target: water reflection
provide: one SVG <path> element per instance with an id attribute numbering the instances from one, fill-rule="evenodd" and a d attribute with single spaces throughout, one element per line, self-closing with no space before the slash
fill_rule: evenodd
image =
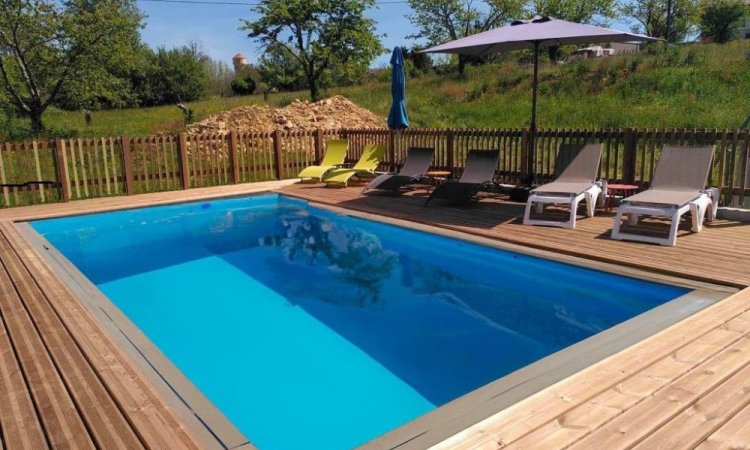
<path id="1" fill-rule="evenodd" d="M 286 263 L 293 264 L 304 264 L 310 267 L 323 267 L 342 284 L 331 288 L 339 287 L 340 291 L 326 298 L 339 303 L 351 303 L 359 307 L 371 306 L 382 303 L 380 297 L 383 284 L 390 276 L 398 261 L 397 254 L 384 248 L 378 237 L 359 228 L 344 226 L 333 222 L 325 218 L 308 215 L 288 215 L 281 218 L 281 235 L 262 237 L 260 245 L 278 247 Z"/>

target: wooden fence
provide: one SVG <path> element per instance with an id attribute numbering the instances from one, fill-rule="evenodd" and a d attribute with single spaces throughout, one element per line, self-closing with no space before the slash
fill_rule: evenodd
<path id="1" fill-rule="evenodd" d="M 327 139 L 344 137 L 351 142 L 347 160 L 355 163 L 367 143 L 380 143 L 388 148 L 381 170 L 387 170 L 400 164 L 411 146 L 435 147 L 436 151 L 434 168 L 459 174 L 469 149 L 497 149 L 501 152 L 496 181 L 509 184 L 517 183 L 528 172 L 527 161 L 529 134 L 528 129 L 411 129 L 399 132 L 383 129 L 336 129 L 194 135 L 167 135 L 137 138 L 62 139 L 0 144 L 0 207 L 162 191 L 288 178 L 292 178 L 304 167 L 320 160 Z M 750 191 L 748 184 L 748 151 L 750 132 L 746 130 L 626 129 L 589 130 L 547 129 L 538 133 L 533 171 L 544 180 L 551 178 L 557 148 L 563 142 L 601 142 L 605 144 L 600 176 L 612 182 L 626 182 L 645 186 L 649 184 L 662 145 L 716 145 L 716 151 L 708 185 L 721 188 L 723 205 L 742 205 Z"/>

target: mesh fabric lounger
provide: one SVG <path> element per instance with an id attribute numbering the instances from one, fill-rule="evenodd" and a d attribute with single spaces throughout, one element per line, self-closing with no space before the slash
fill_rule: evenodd
<path id="1" fill-rule="evenodd" d="M 381 161 L 386 150 L 384 146 L 380 145 L 371 144 L 364 149 L 361 157 L 355 166 L 349 169 L 335 169 L 329 172 L 325 175 L 324 180 L 327 185 L 337 184 L 347 186 L 350 179 L 354 176 L 363 177 L 374 176 L 374 172 Z"/>
<path id="2" fill-rule="evenodd" d="M 302 170 L 298 175 L 299 178 L 306 179 L 311 179 L 318 178 L 319 181 L 322 181 L 324 176 L 330 171 L 342 165 L 345 160 L 348 147 L 348 140 L 328 140 L 326 143 L 326 151 L 320 165 L 309 166 Z"/>
<path id="3" fill-rule="evenodd" d="M 603 144 L 562 144 L 559 148 L 555 166 L 558 175 L 555 181 L 538 187 L 532 191 L 527 201 L 523 223 L 527 225 L 542 225 L 575 228 L 578 206 L 581 201 L 586 200 L 588 217 L 593 217 L 597 200 L 602 193 L 602 185 L 597 181 L 603 148 Z M 532 205 L 538 213 L 542 213 L 545 204 L 566 204 L 570 206 L 570 215 L 567 221 L 556 221 L 536 219 L 531 219 Z"/>
<path id="4" fill-rule="evenodd" d="M 398 194 L 403 186 L 424 176 L 431 166 L 434 158 L 434 148 L 423 148 L 409 147 L 407 154 L 406 160 L 399 173 L 388 173 L 380 175 L 369 183 L 363 191 L 363 193 L 374 189 L 392 192 L 394 194 Z"/>
<path id="5" fill-rule="evenodd" d="M 487 185 L 493 182 L 499 159 L 499 151 L 495 150 L 469 150 L 462 175 L 459 180 L 447 180 L 436 187 L 425 201 L 425 207 L 433 199 L 443 199 L 452 201 L 458 204 L 464 203 L 472 199 L 476 193 Z"/>
<path id="6" fill-rule="evenodd" d="M 676 244 L 678 226 L 682 215 L 690 210 L 692 217 L 692 231 L 699 232 L 702 228 L 703 220 L 709 210 L 708 220 L 713 220 L 715 211 L 714 204 L 718 199 L 713 196 L 710 190 L 705 190 L 715 147 L 678 147 L 664 146 L 653 177 L 650 189 L 625 199 L 618 209 L 614 222 L 612 239 L 638 241 L 672 246 Z M 665 238 L 633 233 L 625 233 L 621 231 L 622 219 L 623 214 L 627 214 L 631 225 L 637 225 L 640 215 L 645 215 L 669 217 L 671 221 L 669 236 Z"/>

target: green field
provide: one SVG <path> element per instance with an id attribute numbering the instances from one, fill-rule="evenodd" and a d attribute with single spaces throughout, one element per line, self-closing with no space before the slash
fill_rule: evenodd
<path id="1" fill-rule="evenodd" d="M 544 64 L 540 72 L 539 127 L 579 128 L 620 127 L 737 128 L 750 113 L 750 41 L 738 41 L 726 45 L 696 44 L 598 60 L 580 60 L 562 65 Z M 513 61 L 502 62 L 469 69 L 464 79 L 449 75 L 428 75 L 410 79 L 407 86 L 408 110 L 414 127 L 522 127 L 528 125 L 530 105 L 530 67 Z M 86 128 L 82 113 L 51 110 L 46 116 L 46 122 L 52 129 L 64 129 L 81 136 L 129 135 L 134 136 L 177 131 L 182 127 L 180 110 L 173 106 L 95 112 L 93 126 Z M 388 82 L 372 80 L 360 86 L 330 89 L 328 95 L 340 94 L 382 116 L 386 116 L 390 105 L 390 86 Z M 262 96 L 211 99 L 192 103 L 198 120 L 217 112 L 241 105 L 263 103 Z M 272 94 L 271 103 L 278 106 L 286 105 L 295 98 L 307 98 L 307 92 Z"/>

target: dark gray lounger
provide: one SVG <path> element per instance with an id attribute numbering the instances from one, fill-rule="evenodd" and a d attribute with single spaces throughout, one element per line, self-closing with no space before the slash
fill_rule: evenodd
<path id="1" fill-rule="evenodd" d="M 461 178 L 457 180 L 447 180 L 435 188 L 425 202 L 425 207 L 432 199 L 442 199 L 451 201 L 458 204 L 467 202 L 473 198 L 481 189 L 494 182 L 494 177 L 496 172 L 499 159 L 499 150 L 469 150 L 464 169 Z"/>
<path id="2" fill-rule="evenodd" d="M 373 189 L 389 191 L 395 194 L 399 193 L 402 187 L 409 183 L 417 180 L 425 175 L 429 170 L 432 164 L 435 152 L 434 148 L 423 148 L 409 147 L 407 154 L 406 160 L 399 173 L 388 173 L 380 175 L 371 181 L 364 189 L 363 193 Z"/>

